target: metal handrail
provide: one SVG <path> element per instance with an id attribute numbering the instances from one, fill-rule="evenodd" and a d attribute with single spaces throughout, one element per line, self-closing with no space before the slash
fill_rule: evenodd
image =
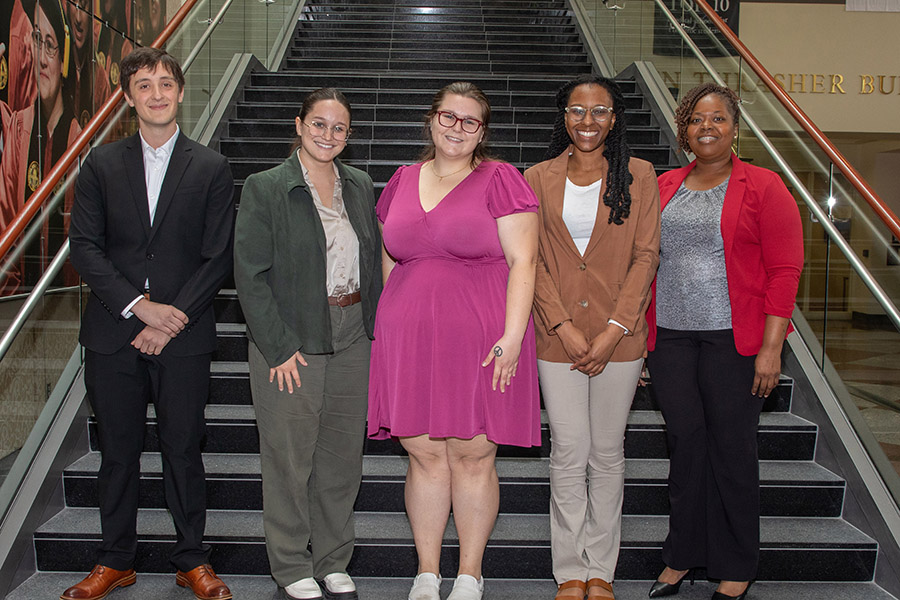
<path id="1" fill-rule="evenodd" d="M 13 247 L 25 228 L 52 194 L 53 189 L 75 162 L 81 153 L 110 116 L 123 97 L 122 87 L 118 87 L 106 101 L 72 144 L 66 151 L 21 210 L 0 237 L 0 257 L 5 257 Z M 187 0 L 150 46 L 156 48 L 161 47 L 179 27 L 198 0 Z M 0 277 L 6 278 L 5 272 Z"/>
<path id="2" fill-rule="evenodd" d="M 809 209 L 819 221 L 831 240 L 835 243 L 850 263 L 853 269 L 873 295 L 898 330 L 900 330 L 900 311 L 867 269 L 850 245 L 800 179 L 750 115 L 744 112 L 742 118 L 802 198 Z M 662 0 L 655 0 L 656 4 L 671 23 L 696 57 L 718 85 L 726 86 L 725 81 L 697 45 L 684 30 L 679 22 Z M 695 0 L 699 3 L 705 0 Z"/>
<path id="3" fill-rule="evenodd" d="M 786 92 L 738 37 L 709 5 L 706 0 L 694 0 L 695 3 L 718 29 L 725 38 L 784 107 L 837 167 L 850 183 L 865 200 L 884 223 L 896 238 L 900 239 L 900 220 L 825 135 Z M 676 22 L 677 28 L 681 31 L 681 26 Z"/>

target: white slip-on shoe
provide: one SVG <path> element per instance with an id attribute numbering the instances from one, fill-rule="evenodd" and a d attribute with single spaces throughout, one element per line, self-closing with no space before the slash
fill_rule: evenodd
<path id="1" fill-rule="evenodd" d="M 355 584 L 349 575 L 343 572 L 336 572 L 325 576 L 321 582 L 325 598 L 328 600 L 358 600 L 357 590 Z"/>
<path id="2" fill-rule="evenodd" d="M 319 600 L 323 598 L 322 591 L 316 581 L 313 577 L 307 577 L 291 584 L 285 587 L 284 590 L 288 597 L 297 600 Z"/>
<path id="3" fill-rule="evenodd" d="M 418 574 L 415 578 L 411 589 L 408 596 L 408 600 L 440 600 L 440 591 L 441 577 L 433 573 L 426 572 Z"/>
<path id="4" fill-rule="evenodd" d="M 473 576 L 465 574 L 459 574 L 456 579 L 452 590 L 447 600 L 481 600 L 484 592 L 484 578 L 476 580 Z"/>

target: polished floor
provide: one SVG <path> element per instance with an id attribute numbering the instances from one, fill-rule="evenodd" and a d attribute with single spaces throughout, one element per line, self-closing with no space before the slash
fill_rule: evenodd
<path id="1" fill-rule="evenodd" d="M 872 329 L 855 326 L 853 322 L 832 320 L 827 324 L 825 346 L 825 352 L 839 374 L 868 425 L 896 470 L 900 475 L 900 333 L 883 329 Z M 809 321 L 821 343 L 823 327 L 821 322 Z"/>

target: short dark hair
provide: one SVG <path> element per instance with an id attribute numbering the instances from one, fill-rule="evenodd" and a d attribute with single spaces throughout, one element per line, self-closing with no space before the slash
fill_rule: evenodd
<path id="1" fill-rule="evenodd" d="M 184 89 L 185 79 L 181 67 L 177 60 L 164 50 L 150 47 L 139 47 L 127 55 L 120 63 L 120 84 L 124 93 L 129 96 L 130 80 L 142 67 L 152 71 L 159 65 L 163 66 L 177 82 L 179 90 Z"/>
<path id="2" fill-rule="evenodd" d="M 734 125 L 737 126 L 741 115 L 740 100 L 736 93 L 731 89 L 725 86 L 720 86 L 710 81 L 693 88 L 686 93 L 680 102 L 676 110 L 675 119 L 677 130 L 677 138 L 680 148 L 686 152 L 692 152 L 687 135 L 687 130 L 690 118 L 698 101 L 707 95 L 714 94 L 720 97 L 731 115 Z"/>
<path id="3" fill-rule="evenodd" d="M 331 87 L 326 87 L 312 91 L 307 95 L 302 104 L 298 115 L 301 121 L 304 121 L 313 108 L 318 102 L 328 100 L 333 100 L 338 102 L 345 107 L 351 120 L 350 126 L 352 122 L 352 110 L 349 102 L 345 95 L 338 89 Z M 301 135 L 297 135 L 293 141 L 290 154 L 293 154 L 301 147 L 302 141 Z"/>
<path id="4" fill-rule="evenodd" d="M 421 162 L 433 159 L 435 155 L 436 149 L 431 136 L 430 126 L 433 119 L 447 95 L 457 95 L 475 100 L 480 106 L 482 111 L 481 120 L 483 124 L 483 137 L 474 149 L 471 162 L 473 168 L 481 162 L 488 160 L 497 160 L 488 150 L 486 146 L 489 138 L 489 127 L 491 116 L 491 108 L 489 100 L 480 88 L 469 82 L 454 82 L 440 89 L 435 95 L 430 109 L 425 116 L 424 130 L 423 134 L 427 144 L 419 158 Z"/>

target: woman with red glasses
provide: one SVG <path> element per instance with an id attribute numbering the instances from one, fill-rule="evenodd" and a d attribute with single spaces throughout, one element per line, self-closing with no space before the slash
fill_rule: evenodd
<path id="1" fill-rule="evenodd" d="M 537 199 L 519 172 L 511 165 L 491 159 L 485 148 L 491 108 L 482 91 L 470 83 L 460 82 L 446 86 L 436 95 L 425 119 L 428 145 L 420 163 L 398 169 L 382 193 L 376 211 L 383 228 L 384 244 L 382 259 L 385 288 L 376 318 L 370 381 L 368 432 L 373 439 L 398 438 L 410 457 L 404 496 L 419 560 L 418 574 L 409 595 L 409 600 L 439 600 L 441 540 L 452 508 L 460 547 L 459 570 L 449 600 L 479 600 L 483 594 L 482 557 L 499 509 L 499 486 L 494 461 L 498 444 L 525 446 L 540 445 L 539 401 L 533 324 L 530 317 L 537 251 Z"/>

